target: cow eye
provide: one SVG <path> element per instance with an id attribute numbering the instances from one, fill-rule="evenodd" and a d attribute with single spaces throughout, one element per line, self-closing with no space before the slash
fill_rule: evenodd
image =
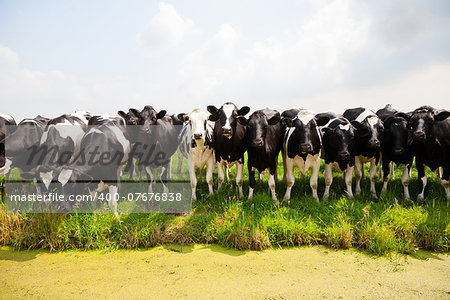
<path id="1" fill-rule="evenodd" d="M 267 129 L 268 127 L 268 125 L 264 125 L 264 129 Z"/>

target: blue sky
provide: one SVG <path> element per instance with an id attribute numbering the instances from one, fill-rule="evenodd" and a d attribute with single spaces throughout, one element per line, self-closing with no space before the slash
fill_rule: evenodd
<path id="1" fill-rule="evenodd" d="M 0 90 L 1 112 L 8 113 L 19 119 L 40 114 L 52 117 L 77 110 L 87 110 L 93 113 L 115 112 L 133 107 L 140 108 L 148 104 L 173 112 L 189 112 L 195 107 L 205 108 L 209 104 L 219 105 L 230 100 L 239 105 L 249 105 L 253 110 L 269 107 L 281 110 L 295 107 L 312 109 L 317 112 L 330 111 L 341 113 L 348 107 L 363 106 L 376 110 L 388 103 L 399 109 L 407 111 L 425 103 L 448 110 L 450 94 L 450 7 L 449 1 L 356 1 L 346 0 L 324 1 L 243 1 L 116 1 L 0 1 Z"/>

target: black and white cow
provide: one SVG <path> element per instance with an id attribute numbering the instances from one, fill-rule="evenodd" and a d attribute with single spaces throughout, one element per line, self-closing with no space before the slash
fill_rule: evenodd
<path id="1" fill-rule="evenodd" d="M 220 188 L 224 180 L 224 166 L 226 167 L 227 175 L 227 181 L 228 179 L 228 170 L 232 165 L 236 164 L 236 182 L 239 192 L 239 197 L 243 197 L 243 188 L 242 190 L 243 178 L 244 154 L 246 150 L 246 127 L 237 121 L 238 116 L 244 116 L 251 110 L 247 105 L 239 109 L 232 102 L 227 102 L 219 109 L 212 105 L 208 106 L 207 109 L 211 114 L 209 120 L 215 122 L 214 129 L 214 143 L 215 157 L 218 164 L 218 188 Z"/>
<path id="2" fill-rule="evenodd" d="M 332 113 L 321 113 L 316 115 L 316 119 L 329 118 L 328 123 L 324 125 L 321 129 L 323 133 L 322 139 L 323 151 L 323 157 L 325 161 L 325 191 L 323 197 L 326 201 L 329 197 L 329 191 L 333 180 L 332 173 L 332 166 L 345 173 L 344 174 L 344 179 L 346 184 L 348 197 L 353 197 L 352 186 L 352 179 L 355 160 L 355 129 L 351 122 L 342 116 Z"/>
<path id="3" fill-rule="evenodd" d="M 5 167 L 4 174 L 8 177 L 10 171 L 14 168 L 18 168 L 23 179 L 32 179 L 36 182 L 35 174 L 38 166 L 37 162 L 26 159 L 31 156 L 32 151 L 38 147 L 39 147 L 44 130 L 47 124 L 50 119 L 38 115 L 37 117 L 24 119 L 17 125 L 14 131 L 5 138 Z"/>
<path id="4" fill-rule="evenodd" d="M 120 178 L 120 171 L 122 166 L 128 159 L 128 155 L 130 151 L 130 142 L 127 138 L 127 134 L 126 129 L 122 120 L 112 119 L 104 117 L 93 117 L 90 121 L 89 127 L 82 139 L 80 145 L 80 152 L 70 164 L 63 167 L 58 173 L 57 181 L 61 186 L 65 195 L 71 195 L 78 194 L 87 188 L 92 195 L 96 192 L 100 192 L 107 188 L 109 192 L 111 201 L 108 201 L 116 216 L 118 216 L 117 203 L 117 196 Z M 66 201 L 63 208 L 66 212 L 71 210 L 71 203 Z"/>
<path id="5" fill-rule="evenodd" d="M 8 134 L 12 133 L 14 126 L 15 128 L 16 123 L 13 117 L 12 116 L 0 113 L 0 176 L 4 175 L 7 168 L 5 165 L 5 140 L 6 134 Z"/>
<path id="6" fill-rule="evenodd" d="M 413 160 L 413 155 L 412 150 L 408 142 L 408 138 L 409 132 L 407 123 L 409 118 L 407 114 L 398 111 L 394 109 L 388 104 L 385 108 L 378 110 L 376 113 L 382 121 L 384 126 L 384 132 L 381 141 L 381 157 L 384 180 L 382 192 L 383 194 L 387 189 L 388 182 L 393 173 L 393 165 L 389 171 L 389 165 L 392 163 L 403 166 L 402 184 L 404 188 L 404 195 L 406 200 L 410 200 L 410 197 L 408 188 L 411 168 Z"/>
<path id="7" fill-rule="evenodd" d="M 319 126 L 323 126 L 330 120 L 330 116 L 324 115 L 319 119 L 315 117 L 314 113 L 308 110 L 303 109 L 301 110 L 296 110 L 296 114 L 289 117 L 287 113 L 282 122 L 286 128 L 284 135 L 284 140 L 283 145 L 286 158 L 287 187 L 284 199 L 289 200 L 291 196 L 291 189 L 295 182 L 294 171 L 294 166 L 298 167 L 303 176 L 311 168 L 310 184 L 315 200 L 319 201 L 317 190 L 318 175 L 320 167 L 320 162 L 322 143 L 322 135 Z"/>
<path id="8" fill-rule="evenodd" d="M 355 194 L 360 196 L 361 192 L 360 182 L 364 170 L 364 163 L 370 162 L 370 190 L 373 198 L 377 198 L 375 183 L 376 182 L 377 168 L 378 162 L 380 158 L 381 143 L 384 127 L 381 120 L 373 111 L 361 107 L 357 108 L 347 109 L 342 115 L 351 122 L 356 121 L 353 125 L 356 126 L 355 137 L 355 177 L 356 181 Z"/>
<path id="9" fill-rule="evenodd" d="M 162 170 L 160 180 L 166 190 L 167 175 L 172 156 L 176 151 L 178 147 L 178 136 L 179 132 L 177 128 L 173 123 L 172 117 L 166 116 L 166 111 L 162 110 L 158 112 L 151 106 L 147 104 L 141 112 L 135 109 L 129 109 L 130 115 L 138 120 L 138 126 L 139 130 L 133 130 L 133 134 L 130 134 L 130 138 L 134 146 L 131 151 L 131 155 L 138 159 L 138 167 L 143 166 L 150 178 L 150 181 L 154 181 L 153 169 L 161 167 Z M 158 159 L 153 159 L 152 153 L 158 154 Z M 151 182 L 149 183 L 149 192 L 153 191 Z M 138 157 L 135 156 L 139 153 Z"/>
<path id="10" fill-rule="evenodd" d="M 268 185 L 272 195 L 272 199 L 278 204 L 275 189 L 275 180 L 277 172 L 278 156 L 282 147 L 282 127 L 280 121 L 281 117 L 278 111 L 266 108 L 266 109 L 256 111 L 251 114 L 248 120 L 243 116 L 238 116 L 238 122 L 242 125 L 247 126 L 247 143 L 248 159 L 247 163 L 249 175 L 249 193 L 248 198 L 252 198 L 255 185 L 255 169 L 260 173 L 268 169 L 269 175 Z"/>
<path id="11" fill-rule="evenodd" d="M 450 168 L 450 111 L 446 110 L 437 110 L 429 106 L 422 106 L 413 111 L 409 119 L 408 123 L 412 136 L 412 146 L 419 178 L 419 193 L 416 200 L 423 200 L 425 188 L 427 180 L 424 168 L 426 164 L 431 170 L 435 170 L 440 167 L 443 167 L 443 173 L 441 179 L 442 184 L 445 190 L 447 201 L 450 200 L 449 182 Z"/>
<path id="12" fill-rule="evenodd" d="M 180 135 L 180 144 L 179 148 L 181 152 L 188 160 L 188 167 L 192 191 L 192 200 L 196 200 L 196 190 L 197 180 L 195 171 L 196 167 L 202 170 L 206 164 L 206 180 L 208 184 L 209 193 L 213 195 L 213 176 L 215 164 L 213 145 L 213 139 L 214 123 L 209 120 L 209 114 L 199 108 L 195 108 L 189 115 L 182 113 L 177 116 L 181 121 L 185 122 L 184 127 Z"/>
<path id="13" fill-rule="evenodd" d="M 87 129 L 87 124 L 88 120 L 84 116 L 84 112 L 81 114 L 65 114 L 53 119 L 49 120 L 41 138 L 40 143 L 35 152 L 34 157 L 38 160 L 37 164 L 39 165 L 36 175 L 36 179 L 40 185 L 40 192 L 46 192 L 54 178 L 58 175 L 57 172 L 61 167 L 71 163 L 73 159 L 79 152 L 81 140 Z"/>

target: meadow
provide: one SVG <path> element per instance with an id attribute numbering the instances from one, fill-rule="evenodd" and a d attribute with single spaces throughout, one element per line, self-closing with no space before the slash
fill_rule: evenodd
<path id="1" fill-rule="evenodd" d="M 410 254 L 419 249 L 424 249 L 439 252 L 448 252 L 450 244 L 449 208 L 440 181 L 432 171 L 426 170 L 429 177 L 424 203 L 406 202 L 403 198 L 403 187 L 400 181 L 402 168 L 395 168 L 395 176 L 389 183 L 388 192 L 376 200 L 372 199 L 369 189 L 368 169 L 361 183 L 362 195 L 351 198 L 346 198 L 345 185 L 340 172 L 335 172 L 329 200 L 316 203 L 309 186 L 309 172 L 304 180 L 295 169 L 296 180 L 289 203 L 281 201 L 287 186 L 281 180 L 283 172 L 280 155 L 276 191 L 281 205 L 275 205 L 268 190 L 267 182 L 268 176 L 263 174 L 257 183 L 253 199 L 238 199 L 233 167 L 229 182 L 225 182 L 217 192 L 217 169 L 214 176 L 214 195 L 209 196 L 205 178 L 197 188 L 197 199 L 193 204 L 192 212 L 184 214 L 140 213 L 120 214 L 119 220 L 112 214 L 23 214 L 5 213 L 3 194 L 0 210 L 0 247 L 7 246 L 17 249 L 45 249 L 51 251 L 74 249 L 112 251 L 116 249 L 131 249 L 146 248 L 167 244 L 189 245 L 198 243 L 216 244 L 241 250 L 250 249 L 255 250 L 306 245 L 322 245 L 337 249 L 357 248 L 379 256 L 391 252 Z M 418 194 L 417 171 L 413 165 L 409 189 L 413 200 Z M 318 185 L 319 198 L 324 193 L 323 162 Z M 244 194 L 248 194 L 248 172 L 244 167 Z M 377 178 L 377 193 L 382 189 L 382 179 Z M 178 163 L 175 156 L 173 166 Z M 186 160 L 182 166 L 186 169 Z"/>

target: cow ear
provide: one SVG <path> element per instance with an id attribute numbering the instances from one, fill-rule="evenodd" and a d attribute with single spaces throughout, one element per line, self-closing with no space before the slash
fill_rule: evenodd
<path id="1" fill-rule="evenodd" d="M 219 111 L 214 105 L 211 105 L 207 106 L 207 111 L 211 113 L 212 115 L 216 116 L 218 115 L 218 111 Z"/>
<path id="2" fill-rule="evenodd" d="M 350 122 L 353 126 L 354 127 L 357 129 L 361 128 L 362 126 L 363 125 L 359 122 L 355 120 L 354 120 Z"/>
<path id="3" fill-rule="evenodd" d="M 166 114 L 167 113 L 166 110 L 161 110 L 161 111 L 157 113 L 156 117 L 158 118 L 156 119 L 162 119 Z"/>
<path id="4" fill-rule="evenodd" d="M 315 118 L 316 122 L 318 126 L 323 126 L 327 124 L 329 122 L 330 118 L 330 117 L 325 115 L 319 116 L 316 115 Z"/>
<path id="5" fill-rule="evenodd" d="M 276 115 L 274 116 L 268 120 L 268 124 L 271 125 L 275 125 L 280 122 L 280 116 Z"/>
<path id="6" fill-rule="evenodd" d="M 214 114 L 210 114 L 212 115 L 209 115 L 208 120 L 214 122 L 218 120 L 219 119 L 218 115 Z"/>
<path id="7" fill-rule="evenodd" d="M 397 112 L 395 115 L 395 117 L 400 117 L 406 120 L 409 120 L 409 116 L 405 113 L 401 112 Z"/>
<path id="8" fill-rule="evenodd" d="M 177 115 L 178 120 L 179 120 L 183 122 L 185 122 L 189 120 L 189 116 L 185 113 L 181 113 Z"/>
<path id="9" fill-rule="evenodd" d="M 246 126 L 248 124 L 248 120 L 244 117 L 242 116 L 238 116 L 237 119 L 240 124 L 244 126 Z"/>
<path id="10" fill-rule="evenodd" d="M 118 113 L 118 115 L 125 119 L 127 118 L 127 113 L 126 113 L 123 111 L 120 110 L 116 113 Z"/>
<path id="11" fill-rule="evenodd" d="M 442 111 L 438 111 L 435 113 L 434 120 L 437 121 L 442 121 L 446 119 L 446 118 L 450 116 L 450 111 L 444 110 Z"/>
<path id="12" fill-rule="evenodd" d="M 129 109 L 129 112 L 132 117 L 136 118 L 140 118 L 140 112 L 136 109 L 133 108 Z"/>
<path id="13" fill-rule="evenodd" d="M 286 127 L 293 127 L 293 120 L 291 118 L 287 117 L 283 117 L 281 120 L 281 124 L 285 126 Z"/>
<path id="14" fill-rule="evenodd" d="M 250 109 L 248 106 L 244 106 L 236 112 L 238 113 L 236 114 L 243 116 L 247 114 L 249 114 L 247 113 L 251 110 Z"/>

